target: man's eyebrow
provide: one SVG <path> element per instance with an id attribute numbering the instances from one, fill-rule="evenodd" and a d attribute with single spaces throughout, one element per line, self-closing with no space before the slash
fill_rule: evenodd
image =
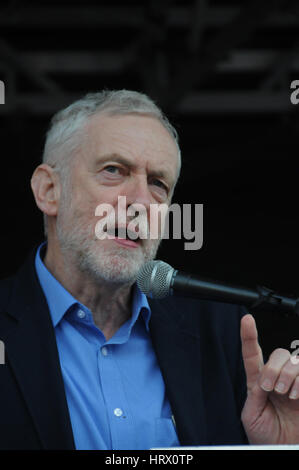
<path id="1" fill-rule="evenodd" d="M 132 161 L 121 155 L 116 153 L 111 153 L 113 154 L 106 154 L 101 156 L 97 158 L 95 164 L 97 165 L 102 164 L 108 161 L 112 161 L 117 162 L 130 167 L 131 168 L 135 166 L 137 166 Z"/>
<path id="2" fill-rule="evenodd" d="M 156 171 L 155 170 L 150 172 L 150 176 L 160 178 L 167 180 L 171 179 L 170 178 L 170 175 L 165 171 L 162 170 Z"/>
<path id="3" fill-rule="evenodd" d="M 103 163 L 111 161 L 112 162 L 116 162 L 124 165 L 130 168 L 131 169 L 136 167 L 135 163 L 129 159 L 121 155 L 116 153 L 111 153 L 113 154 L 106 154 L 99 157 L 97 159 L 95 163 L 96 166 Z M 162 170 L 154 170 L 150 172 L 150 176 L 164 179 L 167 181 L 172 182 L 169 180 L 172 180 L 170 173 L 166 171 Z"/>

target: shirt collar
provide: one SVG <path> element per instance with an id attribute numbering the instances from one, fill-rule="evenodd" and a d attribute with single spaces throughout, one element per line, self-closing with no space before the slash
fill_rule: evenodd
<path id="1" fill-rule="evenodd" d="M 35 259 L 35 264 L 37 275 L 47 301 L 50 313 L 54 327 L 59 323 L 66 312 L 75 304 L 79 304 L 77 300 L 70 294 L 50 272 L 45 265 L 42 260 L 41 253 L 46 245 L 46 243 L 42 243 L 38 248 Z"/>
<path id="2" fill-rule="evenodd" d="M 147 331 L 149 331 L 149 322 L 151 314 L 150 306 L 149 306 L 147 298 L 145 294 L 141 292 L 141 291 L 135 282 L 133 294 L 132 311 L 132 326 L 134 322 L 135 323 L 139 315 L 140 314 L 141 314 L 144 320 Z"/>
<path id="3" fill-rule="evenodd" d="M 46 246 L 46 242 L 43 242 L 38 248 L 35 259 L 35 264 L 37 275 L 47 301 L 53 325 L 55 328 L 69 309 L 76 304 L 80 307 L 86 309 L 86 307 L 81 305 L 60 283 L 50 272 L 42 261 L 42 252 Z M 136 283 L 133 288 L 132 315 L 130 320 L 129 329 L 131 330 L 140 315 L 142 316 L 147 330 L 149 330 L 149 323 L 151 312 L 147 298 L 140 290 Z"/>

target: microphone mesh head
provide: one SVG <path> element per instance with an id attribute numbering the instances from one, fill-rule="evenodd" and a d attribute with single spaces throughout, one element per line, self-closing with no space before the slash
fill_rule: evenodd
<path id="1" fill-rule="evenodd" d="M 147 262 L 140 270 L 138 274 L 137 281 L 138 286 L 143 293 L 149 297 L 158 299 L 166 297 L 170 294 L 170 287 L 172 278 L 175 270 L 168 264 L 162 261 L 157 260 Z"/>

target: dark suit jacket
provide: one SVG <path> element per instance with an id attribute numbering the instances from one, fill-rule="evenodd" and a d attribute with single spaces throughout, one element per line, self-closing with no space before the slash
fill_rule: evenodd
<path id="1" fill-rule="evenodd" d="M 241 357 L 239 332 L 241 311 L 239 307 L 217 303 L 179 298 L 168 298 L 161 301 L 149 300 L 152 311 L 150 326 L 152 341 L 165 382 L 168 397 L 171 404 L 181 445 L 241 444 L 247 442 L 240 420 L 240 415 L 245 396 L 245 380 Z M 16 276 L 0 282 L 0 338 L 5 344 L 5 364 L 0 366 L 0 449 L 74 449 L 74 442 L 55 336 L 46 300 L 35 272 L 33 252 Z"/>

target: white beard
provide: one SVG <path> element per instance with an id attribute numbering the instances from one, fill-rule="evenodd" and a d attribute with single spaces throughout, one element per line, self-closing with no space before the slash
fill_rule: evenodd
<path id="1" fill-rule="evenodd" d="M 139 271 L 143 264 L 153 259 L 156 255 L 161 239 L 155 240 L 142 240 L 138 248 L 129 248 L 123 247 L 111 240 L 100 240 L 95 236 L 94 229 L 90 223 L 86 221 L 84 214 L 78 213 L 73 209 L 70 201 L 63 197 L 57 218 L 57 235 L 61 249 L 67 264 L 69 259 L 81 272 L 88 274 L 93 281 L 104 281 L 122 284 L 131 284 L 135 282 Z"/>

